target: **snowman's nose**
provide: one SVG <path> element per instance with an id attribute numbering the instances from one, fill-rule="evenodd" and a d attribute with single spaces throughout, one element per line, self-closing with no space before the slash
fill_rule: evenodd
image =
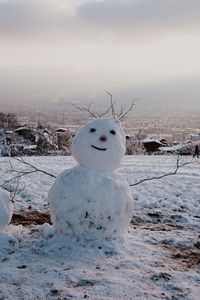
<path id="1" fill-rule="evenodd" d="M 106 142 L 107 141 L 107 137 L 104 135 L 103 134 L 100 138 L 101 143 L 102 142 Z"/>

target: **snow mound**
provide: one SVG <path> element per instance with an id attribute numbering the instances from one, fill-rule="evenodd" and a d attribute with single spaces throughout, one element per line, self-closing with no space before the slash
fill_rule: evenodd
<path id="1" fill-rule="evenodd" d="M 8 224 L 10 223 L 12 216 L 13 212 L 13 208 L 12 204 L 10 200 L 9 193 L 1 189 L 0 190 L 0 231 L 3 231 Z"/>
<path id="2" fill-rule="evenodd" d="M 58 233 L 62 233 L 80 238 L 90 239 L 99 238 L 107 238 L 109 239 L 118 236 L 126 230 L 130 222 L 133 212 L 131 191 L 130 193 L 128 183 L 117 173 L 108 173 L 95 171 L 81 166 L 74 167 L 75 168 L 62 172 L 57 178 L 49 193 L 49 199 L 52 221 Z"/>
<path id="3" fill-rule="evenodd" d="M 17 245 L 19 241 L 22 241 L 23 237 L 23 229 L 22 225 L 16 226 L 10 225 L 5 228 L 5 231 L 1 232 L 0 233 L 0 254 L 4 253 L 3 252 L 7 253 L 9 249 L 11 252 L 12 250 L 17 249 Z"/>

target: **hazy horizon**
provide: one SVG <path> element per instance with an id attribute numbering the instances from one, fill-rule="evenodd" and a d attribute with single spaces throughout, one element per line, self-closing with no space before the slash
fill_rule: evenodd
<path id="1" fill-rule="evenodd" d="M 45 102 L 63 98 L 67 100 L 100 100 L 106 89 L 112 92 L 114 96 L 122 101 L 128 101 L 135 97 L 142 97 L 145 106 L 153 102 L 157 105 L 176 104 L 183 107 L 199 105 L 200 92 L 199 88 L 200 76 L 200 63 L 199 59 L 200 47 L 200 2 L 196 0 L 168 0 L 164 1 L 156 0 L 111 0 L 93 1 L 38 0 L 0 0 L 0 103 Z"/>

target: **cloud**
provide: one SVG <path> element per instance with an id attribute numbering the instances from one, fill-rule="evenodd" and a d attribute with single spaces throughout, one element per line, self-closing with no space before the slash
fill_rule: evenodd
<path id="1" fill-rule="evenodd" d="M 95 24 L 101 27 L 109 27 L 119 29 L 121 28 L 125 30 L 141 31 L 145 31 L 153 30 L 157 31 L 160 29 L 177 29 L 181 30 L 187 28 L 193 28 L 197 25 L 200 25 L 200 0 L 167 0 L 163 1 L 159 0 L 103 0 L 105 1 L 94 2 L 82 4 L 77 10 L 79 16 L 84 20 L 91 24 Z"/>
<path id="2" fill-rule="evenodd" d="M 20 0 L 10 0 L 6 1 L 0 1 L 0 32 L 4 34 L 11 34 L 18 33 L 19 35 L 23 32 L 28 32 L 30 33 L 37 28 L 39 31 L 38 25 L 42 23 L 45 7 L 36 0 L 35 2 L 31 0 L 30 1 Z"/>
<path id="3" fill-rule="evenodd" d="M 7 69 L 7 85 L 1 82 L 1 90 L 4 85 L 6 95 L 10 90 L 14 91 L 15 85 L 18 93 L 21 87 L 20 97 L 30 86 L 31 92 L 39 92 L 44 90 L 64 90 L 72 94 L 101 91 L 107 88 L 112 90 L 156 83 L 184 75 L 199 73 L 199 60 L 200 42 L 197 35 L 200 24 L 200 0 L 194 0 L 69 0 L 0 0 L 0 75 L 5 81 L 5 73 Z"/>
<path id="4" fill-rule="evenodd" d="M 4 36 L 24 36 L 33 35 L 48 34 L 52 30 L 62 30 L 65 25 L 69 22 L 75 11 L 75 7 L 72 3 L 72 0 L 65 1 L 61 0 L 23 0 L 0 0 L 0 34 Z M 75 0 L 74 3 L 78 3 L 78 0 Z M 66 24 L 63 23 L 65 19 Z"/>
<path id="5" fill-rule="evenodd" d="M 91 37 L 91 33 L 106 33 L 107 31 L 117 35 L 123 33 L 128 35 L 132 33 L 137 34 L 154 34 L 169 31 L 175 31 L 196 30 L 200 25 L 200 0 L 194 0 L 116 0 L 90 1 L 80 2 L 80 0 L 56 0 L 0 0 L 0 33 L 6 36 L 14 35 L 18 36 L 23 35 L 37 35 L 44 34 L 48 35 L 52 31 L 62 34 L 67 33 L 78 37 L 82 34 Z"/>

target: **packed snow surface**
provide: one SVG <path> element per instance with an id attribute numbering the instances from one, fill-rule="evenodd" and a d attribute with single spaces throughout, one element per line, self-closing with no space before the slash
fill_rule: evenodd
<path id="1" fill-rule="evenodd" d="M 110 118 L 106 118 L 96 119 L 90 122 L 81 128 L 79 130 L 77 134 L 74 139 L 72 146 L 72 154 L 73 156 L 79 164 L 94 170 L 107 171 L 113 171 L 119 167 L 122 158 L 125 152 L 125 135 L 121 127 L 120 121 L 114 117 Z"/>
<path id="2" fill-rule="evenodd" d="M 12 204 L 10 200 L 10 196 L 9 193 L 4 190 L 0 188 L 0 232 L 4 230 L 5 228 L 9 223 L 12 217 L 12 212 L 13 214 L 12 208 Z"/>
<path id="3" fill-rule="evenodd" d="M 100 239 L 88 241 L 54 233 L 54 228 L 47 224 L 42 225 L 22 226 L 9 225 L 0 235 L 0 299 L 13 300 L 30 299 L 103 299 L 107 300 L 126 299 L 138 300 L 143 299 L 184 299 L 199 300 L 200 271 L 199 267 L 200 255 L 200 163 L 186 166 L 180 170 L 177 175 L 166 177 L 160 180 L 148 181 L 130 188 L 134 202 L 134 210 L 132 223 L 127 233 L 120 237 L 107 241 Z M 55 179 L 42 173 L 37 172 L 22 177 L 18 185 L 19 191 L 14 200 L 14 211 L 50 211 L 47 202 L 47 194 Z M 148 177 L 159 176 L 172 171 L 176 168 L 176 157 L 168 156 L 127 156 L 123 158 L 119 173 L 130 183 L 134 183 Z M 72 157 L 24 157 L 26 161 L 43 170 L 57 175 L 67 169 L 72 169 L 76 164 Z M 0 175 L 1 183 L 15 174 L 10 174 L 8 160 L 11 160 L 14 169 L 28 171 L 28 167 L 10 158 L 0 158 Z M 9 190 L 14 190 L 17 182 L 9 185 Z M 185 160 L 191 160 L 188 156 Z"/>

